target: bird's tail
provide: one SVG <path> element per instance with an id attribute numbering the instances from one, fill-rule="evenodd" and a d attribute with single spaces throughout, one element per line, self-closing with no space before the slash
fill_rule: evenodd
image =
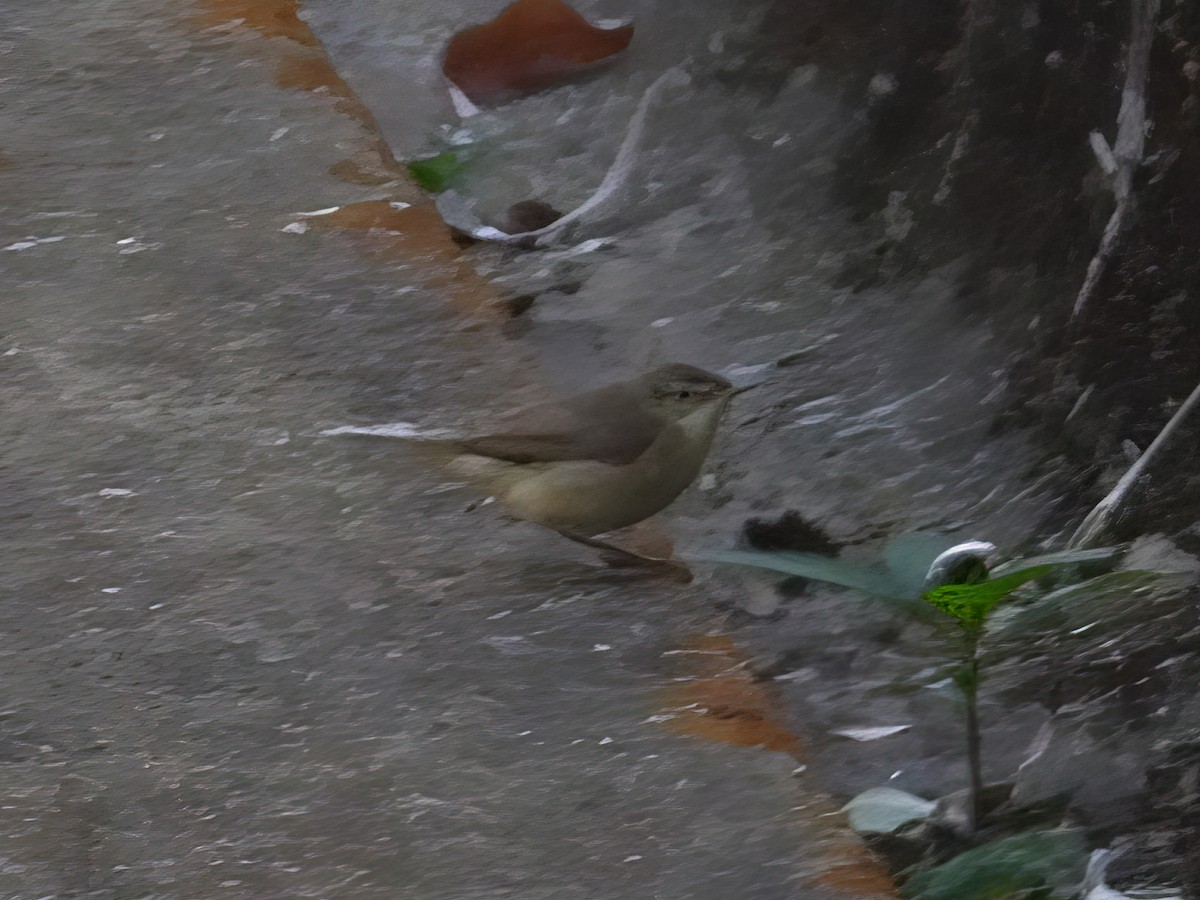
<path id="1" fill-rule="evenodd" d="M 471 482 L 490 489 L 502 488 L 516 466 L 510 462 L 481 456 L 467 451 L 454 432 L 444 429 L 424 429 L 406 421 L 367 426 L 342 426 L 321 431 L 324 436 L 361 435 L 392 438 L 404 441 L 406 454 L 428 467 L 451 477 Z"/>
<path id="2" fill-rule="evenodd" d="M 397 438 L 411 440 L 443 440 L 452 436 L 453 432 L 442 429 L 423 429 L 411 423 L 405 422 L 397 422 L 367 426 L 342 426 L 318 432 L 323 436 L 329 436 L 355 434 Z"/>

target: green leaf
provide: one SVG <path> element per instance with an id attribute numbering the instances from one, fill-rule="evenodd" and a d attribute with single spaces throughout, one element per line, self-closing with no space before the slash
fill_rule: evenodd
<path id="1" fill-rule="evenodd" d="M 988 613 L 1002 600 L 1022 585 L 1045 575 L 1053 566 L 1043 565 L 1025 569 L 1003 577 L 975 584 L 956 584 L 944 585 L 927 592 L 923 597 L 932 605 L 952 616 L 968 627 L 977 627 L 982 624 Z"/>
<path id="2" fill-rule="evenodd" d="M 890 574 L 877 565 L 856 563 L 814 554 L 789 551 L 729 550 L 709 552 L 698 558 L 710 561 L 734 563 L 812 579 L 855 589 L 868 594 L 895 599 L 906 599 L 898 588 Z"/>
<path id="3" fill-rule="evenodd" d="M 1066 831 L 1050 831 L 1019 835 L 990 843 L 966 852 L 935 868 L 917 875 L 905 885 L 904 896 L 910 900 L 1001 900 L 1020 897 L 1066 897 L 1072 894 L 1084 876 L 1088 855 L 1087 845 L 1079 833 Z"/>
<path id="4" fill-rule="evenodd" d="M 1013 574 L 1031 567 L 1046 565 L 1061 566 L 1086 566 L 1090 568 L 1116 563 L 1118 557 L 1122 551 L 1118 548 L 1109 547 L 1084 550 L 1073 550 L 1049 553 L 1027 558 L 1010 560 L 995 567 L 992 574 L 997 577 Z"/>
<path id="5" fill-rule="evenodd" d="M 426 190 L 436 193 L 446 190 L 463 169 L 464 163 L 453 152 L 447 151 L 430 158 L 408 162 L 408 168 L 416 181 Z"/>
<path id="6" fill-rule="evenodd" d="M 1059 640 L 1093 642 L 1100 633 L 1110 637 L 1156 616 L 1161 603 L 1176 604 L 1192 581 L 1191 576 L 1138 571 L 1123 571 L 1105 575 L 1055 590 L 1040 597 L 1032 604 L 1007 607 L 988 619 L 989 642 L 1013 641 L 1024 644 L 1030 635 L 1060 634 Z"/>
<path id="7" fill-rule="evenodd" d="M 892 833 L 908 822 L 926 818 L 935 809 L 935 803 L 900 790 L 886 787 L 871 788 L 855 797 L 845 806 L 851 828 L 858 832 L 881 833 Z"/>

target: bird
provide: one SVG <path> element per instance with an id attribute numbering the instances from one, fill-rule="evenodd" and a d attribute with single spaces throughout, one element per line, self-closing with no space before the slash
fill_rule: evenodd
<path id="1" fill-rule="evenodd" d="M 738 389 L 723 377 L 688 364 L 672 363 L 658 367 L 634 379 L 604 386 L 561 401 L 525 408 L 509 416 L 493 433 L 470 437 L 409 439 L 422 457 L 453 476 L 473 483 L 488 491 L 515 517 L 550 528 L 571 540 L 634 558 L 652 560 L 595 538 L 639 522 L 664 509 L 694 481 L 703 466 L 725 409 Z"/>

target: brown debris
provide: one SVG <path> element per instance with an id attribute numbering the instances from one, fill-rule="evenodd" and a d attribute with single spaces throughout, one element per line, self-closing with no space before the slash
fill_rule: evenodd
<path id="1" fill-rule="evenodd" d="M 502 230 L 509 234 L 520 234 L 539 230 L 548 226 L 562 217 L 562 213 L 545 202 L 537 200 L 525 200 L 512 204 L 506 211 Z"/>
<path id="2" fill-rule="evenodd" d="M 632 25 L 609 29 L 597 28 L 560 0 L 517 0 L 492 21 L 458 32 L 449 42 L 443 62 L 443 73 L 474 102 L 481 104 L 501 102 L 514 94 L 534 92 L 557 84 L 602 63 L 629 45 L 634 29 Z"/>

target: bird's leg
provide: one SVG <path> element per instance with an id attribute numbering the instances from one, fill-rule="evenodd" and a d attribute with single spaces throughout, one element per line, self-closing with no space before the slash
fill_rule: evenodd
<path id="1" fill-rule="evenodd" d="M 666 560 L 642 555 L 632 551 L 624 549 L 605 541 L 574 532 L 562 530 L 557 533 L 571 540 L 592 548 L 616 555 L 623 559 L 647 562 L 662 562 Z"/>
<path id="2" fill-rule="evenodd" d="M 574 532 L 562 530 L 558 533 L 570 540 L 601 551 L 602 557 L 611 565 L 649 565 L 666 568 L 682 580 L 691 581 L 693 575 L 687 567 L 670 559 L 644 555 L 596 538 Z"/>

